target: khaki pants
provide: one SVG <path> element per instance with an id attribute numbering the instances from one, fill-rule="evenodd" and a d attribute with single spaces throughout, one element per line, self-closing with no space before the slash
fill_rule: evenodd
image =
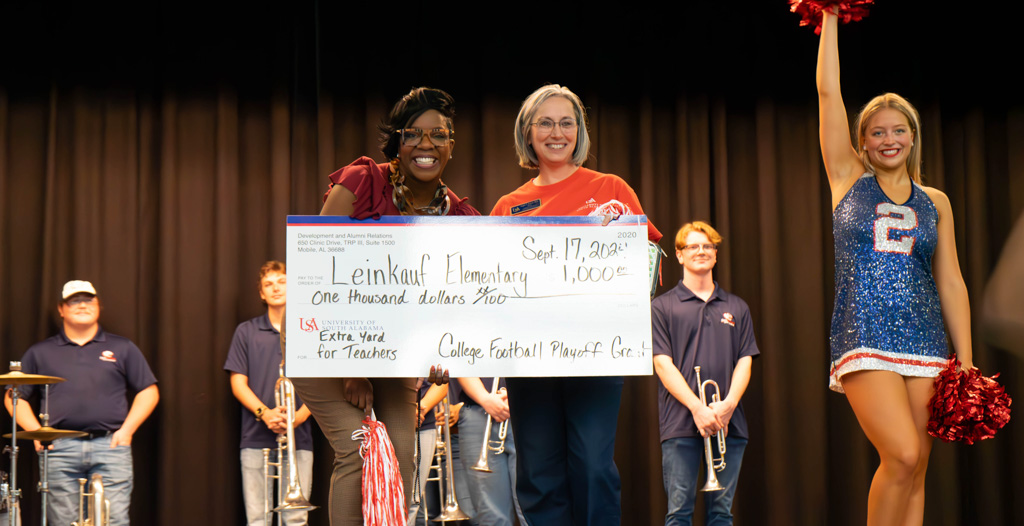
<path id="1" fill-rule="evenodd" d="M 363 525 L 362 510 L 361 472 L 363 463 L 358 450 L 361 442 L 352 440 L 352 432 L 360 428 L 365 413 L 344 399 L 343 378 L 291 378 L 297 393 L 310 410 L 335 452 L 334 467 L 331 482 L 329 511 L 331 526 Z M 397 378 L 370 378 L 373 389 L 373 406 L 376 417 L 385 425 L 397 457 L 401 474 L 406 504 L 410 503 L 414 469 L 413 461 L 416 417 L 416 400 L 415 379 Z"/>

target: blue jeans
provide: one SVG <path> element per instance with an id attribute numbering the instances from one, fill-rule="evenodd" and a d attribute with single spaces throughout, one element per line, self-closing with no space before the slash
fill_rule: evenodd
<path id="1" fill-rule="evenodd" d="M 48 502 L 48 523 L 56 525 L 70 524 L 78 520 L 80 485 L 77 479 L 84 478 L 91 483 L 92 474 L 101 474 L 105 497 L 110 503 L 110 526 L 126 526 L 130 524 L 129 511 L 133 481 L 132 451 L 128 445 L 110 449 L 111 436 L 93 438 L 77 438 L 56 440 L 48 454 L 48 480 L 50 491 Z"/>
<path id="2" fill-rule="evenodd" d="M 483 472 L 472 469 L 479 459 L 483 444 L 483 437 L 487 420 L 487 413 L 479 406 L 465 405 L 460 412 L 459 428 L 461 452 L 465 476 L 469 483 L 469 492 L 476 512 L 475 521 L 481 526 L 513 526 L 515 516 L 519 515 L 522 525 L 526 523 L 515 497 L 514 489 L 516 484 L 516 450 L 510 426 L 504 443 L 504 452 L 499 456 L 492 451 L 488 452 L 488 466 L 492 473 Z M 493 443 L 498 440 L 500 424 L 492 422 L 490 439 Z"/>
<path id="3" fill-rule="evenodd" d="M 697 490 L 704 486 L 704 480 L 698 480 L 700 468 L 706 463 L 704 459 L 704 439 L 699 437 L 685 437 L 665 440 L 662 444 L 662 455 L 663 479 L 668 501 L 668 511 L 665 521 L 665 526 L 691 526 Z M 725 469 L 715 474 L 719 482 L 725 489 L 718 491 L 704 493 L 706 516 L 705 526 L 733 525 L 731 509 L 747 439 L 730 437 L 726 437 Z M 718 456 L 717 439 L 712 438 L 712 454 Z"/>
<path id="4" fill-rule="evenodd" d="M 272 526 L 265 523 L 264 503 L 269 491 L 271 509 L 279 505 L 274 480 L 265 478 L 263 450 L 254 448 L 240 449 L 243 496 L 248 526 Z M 307 450 L 296 450 L 295 454 L 300 488 L 304 497 L 308 500 L 311 492 L 313 453 Z M 284 512 L 284 524 L 291 526 L 303 525 L 307 523 L 308 510 L 290 510 Z M 281 471 L 284 475 L 279 482 L 287 488 L 288 478 L 287 458 Z M 277 449 L 273 448 L 270 453 L 270 460 L 276 463 Z M 271 512 L 271 523 L 276 524 L 276 516 Z M 276 473 L 276 468 L 272 467 L 271 474 Z"/>
<path id="5" fill-rule="evenodd" d="M 512 426 L 518 439 L 517 475 L 516 494 L 529 526 L 620 526 L 621 518 L 619 474 L 614 462 L 614 445 L 624 377 L 520 378 L 506 378 Z"/>
<path id="6" fill-rule="evenodd" d="M 451 436 L 452 471 L 454 478 L 454 483 L 456 499 L 461 511 L 470 517 L 470 521 L 471 526 L 478 526 L 476 519 L 476 512 L 469 491 L 468 482 L 465 476 L 460 450 L 460 435 L 456 434 Z"/>

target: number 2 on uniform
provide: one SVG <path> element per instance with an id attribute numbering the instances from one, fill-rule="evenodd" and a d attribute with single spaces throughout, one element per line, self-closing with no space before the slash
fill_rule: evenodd
<path id="1" fill-rule="evenodd" d="M 911 231 L 917 227 L 917 219 L 915 211 L 909 207 L 888 203 L 879 203 L 876 208 L 877 217 L 874 223 L 874 247 L 876 251 L 907 254 L 911 254 L 915 241 L 915 237 L 908 234 L 898 236 L 898 240 L 890 238 L 890 230 Z"/>

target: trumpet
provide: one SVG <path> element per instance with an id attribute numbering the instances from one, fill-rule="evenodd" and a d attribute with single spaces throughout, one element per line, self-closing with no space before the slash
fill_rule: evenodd
<path id="1" fill-rule="evenodd" d="M 275 404 L 278 408 L 283 404 L 286 409 L 286 432 L 278 435 L 277 462 L 270 461 L 270 448 L 263 448 L 265 480 L 277 480 L 277 507 L 271 508 L 272 502 L 269 488 L 265 485 L 264 508 L 264 524 L 269 526 L 271 522 L 271 513 L 278 513 L 278 523 L 282 524 L 281 513 L 287 510 L 310 510 L 318 508 L 310 503 L 303 495 L 298 479 L 298 471 L 296 460 L 294 432 L 295 412 L 295 397 L 293 384 L 284 374 L 284 361 L 283 358 L 279 368 L 279 377 L 275 385 Z M 283 462 L 287 457 L 287 487 L 284 483 Z M 276 473 L 271 474 L 271 467 L 276 468 Z"/>
<path id="2" fill-rule="evenodd" d="M 490 439 L 492 423 L 492 417 L 488 413 L 485 426 L 480 456 L 476 464 L 471 469 L 482 472 L 491 473 L 488 462 L 488 452 L 493 450 L 496 455 L 501 455 L 504 451 L 504 445 L 507 434 L 508 422 L 508 418 L 500 424 L 498 435 L 500 440 L 494 441 Z M 496 395 L 500 377 L 494 377 L 490 394 Z"/>
<path id="3" fill-rule="evenodd" d="M 110 508 L 110 501 L 106 499 L 102 481 L 102 474 L 93 474 L 89 486 L 91 491 L 86 490 L 87 480 L 79 477 L 80 491 L 78 521 L 72 523 L 72 526 L 109 526 L 110 520 L 109 512 Z"/>
<path id="4" fill-rule="evenodd" d="M 720 457 L 718 459 L 714 458 L 711 445 L 711 436 L 704 437 L 705 457 L 707 464 L 707 480 L 705 486 L 700 490 L 704 492 L 719 491 L 725 489 L 719 482 L 716 475 L 716 471 L 722 471 L 726 466 L 724 457 L 726 450 L 725 434 L 723 430 L 720 430 L 713 435 L 717 437 Z M 720 392 L 718 384 L 713 380 L 709 379 L 702 382 L 700 375 L 700 366 L 695 366 L 700 399 L 702 404 L 708 405 L 705 394 L 706 386 L 710 384 L 714 389 L 712 396 L 712 403 L 721 401 Z"/>

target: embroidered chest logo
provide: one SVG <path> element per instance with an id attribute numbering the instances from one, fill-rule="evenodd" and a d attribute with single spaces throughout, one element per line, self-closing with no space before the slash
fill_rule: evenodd
<path id="1" fill-rule="evenodd" d="M 725 312 L 722 316 L 720 323 L 728 325 L 735 328 L 735 322 L 734 317 L 730 312 Z"/>
<path id="2" fill-rule="evenodd" d="M 99 358 L 100 360 L 110 362 L 116 362 L 117 360 L 113 352 L 109 350 L 103 350 Z"/>

